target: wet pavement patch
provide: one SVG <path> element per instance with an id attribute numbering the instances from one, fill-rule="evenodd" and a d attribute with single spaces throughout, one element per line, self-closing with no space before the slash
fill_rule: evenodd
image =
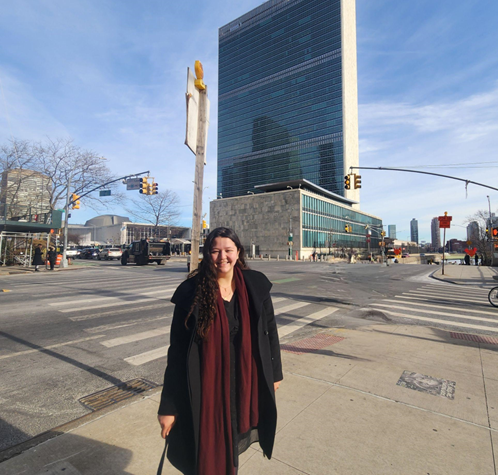
<path id="1" fill-rule="evenodd" d="M 79 399 L 79 402 L 92 411 L 96 411 L 132 397 L 136 395 L 152 389 L 158 386 L 157 384 L 142 378 L 138 378 L 123 383 L 97 392 Z"/>
<path id="2" fill-rule="evenodd" d="M 440 379 L 414 372 L 406 371 L 405 369 L 396 385 L 403 387 L 427 393 L 432 395 L 444 397 L 453 400 L 456 386 L 456 382 L 443 379 Z"/>
<path id="3" fill-rule="evenodd" d="M 294 354 L 301 355 L 307 353 L 313 353 L 318 351 L 333 344 L 344 340 L 344 338 L 333 335 L 325 334 L 318 334 L 312 337 L 306 338 L 293 342 L 290 344 L 281 344 L 281 350 L 289 352 Z"/>

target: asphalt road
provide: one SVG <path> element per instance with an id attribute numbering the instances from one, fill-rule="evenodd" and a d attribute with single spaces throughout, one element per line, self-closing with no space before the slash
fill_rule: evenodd
<path id="1" fill-rule="evenodd" d="M 0 295 L 0 363 L 2 376 L 0 380 L 0 451 L 91 412 L 80 401 L 84 396 L 139 377 L 161 385 L 165 365 L 173 307 L 169 300 L 178 284 L 186 277 L 186 262 L 171 260 L 166 266 L 124 267 L 117 262 L 83 261 L 66 271 L 44 272 L 0 278 L 0 287 L 11 291 Z M 452 285 L 440 283 L 428 277 L 434 267 L 414 265 L 334 264 L 303 262 L 250 261 L 250 266 L 265 273 L 273 283 L 272 294 L 282 343 L 292 342 L 326 327 L 356 327 L 374 322 L 397 322 L 435 326 L 449 330 L 497 335 L 495 313 L 479 293 L 457 293 Z"/>

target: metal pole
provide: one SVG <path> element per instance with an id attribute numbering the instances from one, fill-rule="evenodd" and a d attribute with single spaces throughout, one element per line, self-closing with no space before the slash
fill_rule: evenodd
<path id="1" fill-rule="evenodd" d="M 443 233 L 443 254 L 442 271 L 442 275 L 444 275 L 444 270 L 445 252 L 445 238 L 446 228 L 444 228 Z"/>
<path id="2" fill-rule="evenodd" d="M 195 176 L 194 185 L 194 193 L 193 208 L 191 250 L 190 273 L 198 268 L 199 260 L 200 233 L 201 225 L 202 204 L 203 182 L 203 176 L 206 152 L 205 148 L 207 128 L 207 89 L 199 91 L 198 126 L 196 149 Z"/>
<path id="3" fill-rule="evenodd" d="M 70 192 L 71 180 L 69 177 L 67 185 L 67 192 L 65 208 L 65 216 L 63 234 L 63 256 L 60 265 L 61 268 L 65 268 L 68 267 L 67 257 L 66 255 L 68 235 L 68 219 L 70 198 L 71 194 Z"/>
<path id="4" fill-rule="evenodd" d="M 487 199 L 488 199 L 489 215 L 489 221 L 488 228 L 490 244 L 490 260 L 489 265 L 493 265 L 493 246 L 492 225 L 492 220 L 491 211 L 490 198 L 488 194 Z"/>

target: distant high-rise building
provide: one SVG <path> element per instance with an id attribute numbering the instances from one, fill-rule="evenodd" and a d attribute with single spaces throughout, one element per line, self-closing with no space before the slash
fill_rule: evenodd
<path id="1" fill-rule="evenodd" d="M 28 221 L 36 221 L 35 216 L 51 212 L 50 200 L 52 192 L 52 182 L 50 177 L 39 172 L 26 169 L 13 169 L 5 171 L 1 174 L 0 195 L 0 215 L 7 219 L 28 219 Z"/>
<path id="2" fill-rule="evenodd" d="M 344 189 L 344 176 L 350 173 L 349 166 L 358 166 L 358 126 L 355 0 L 270 0 L 219 29 L 218 163 L 218 196 L 225 198 L 244 196 L 256 186 L 305 179 L 327 191 L 359 203 L 359 189 Z"/>
<path id="3" fill-rule="evenodd" d="M 471 221 L 467 226 L 467 240 L 471 241 L 473 243 L 471 244 L 475 244 L 479 241 L 480 235 L 480 228 L 478 222 L 474 221 Z"/>
<path id="4" fill-rule="evenodd" d="M 417 243 L 418 245 L 419 240 L 418 225 L 418 221 L 414 218 L 413 218 L 410 223 L 410 231 L 411 241 Z"/>
<path id="5" fill-rule="evenodd" d="M 440 232 L 439 221 L 437 217 L 434 217 L 431 221 L 431 247 L 437 250 L 441 247 L 441 241 Z"/>
<path id="6" fill-rule="evenodd" d="M 396 239 L 396 225 L 388 225 L 388 237 L 392 239 Z"/>

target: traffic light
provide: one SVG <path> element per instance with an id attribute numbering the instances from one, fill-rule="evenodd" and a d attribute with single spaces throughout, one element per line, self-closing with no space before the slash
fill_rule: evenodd
<path id="1" fill-rule="evenodd" d="M 347 225 L 346 224 L 344 229 L 346 233 L 348 233 L 352 232 L 352 226 L 348 225 Z"/>
<path id="2" fill-rule="evenodd" d="M 207 224 L 205 220 L 202 220 L 202 229 L 206 229 L 207 228 Z"/>
<path id="3" fill-rule="evenodd" d="M 356 189 L 361 188 L 361 175 L 356 175 L 355 173 L 354 178 L 354 189 Z"/>
<path id="4" fill-rule="evenodd" d="M 386 234 L 386 232 L 385 231 L 381 231 L 381 235 L 383 238 Z"/>
<path id="5" fill-rule="evenodd" d="M 344 178 L 345 189 L 348 190 L 351 188 L 350 177 L 350 175 L 346 175 Z"/>
<path id="6" fill-rule="evenodd" d="M 141 194 L 148 194 L 148 183 L 147 178 L 140 178 L 139 187 L 140 185 L 139 192 Z"/>
<path id="7" fill-rule="evenodd" d="M 149 193 L 150 195 L 154 195 L 158 194 L 158 185 L 157 183 L 153 183 L 149 185 Z"/>
<path id="8" fill-rule="evenodd" d="M 72 207 L 72 209 L 80 209 L 80 202 L 79 200 L 80 196 L 74 193 L 73 193 L 71 197 Z"/>

